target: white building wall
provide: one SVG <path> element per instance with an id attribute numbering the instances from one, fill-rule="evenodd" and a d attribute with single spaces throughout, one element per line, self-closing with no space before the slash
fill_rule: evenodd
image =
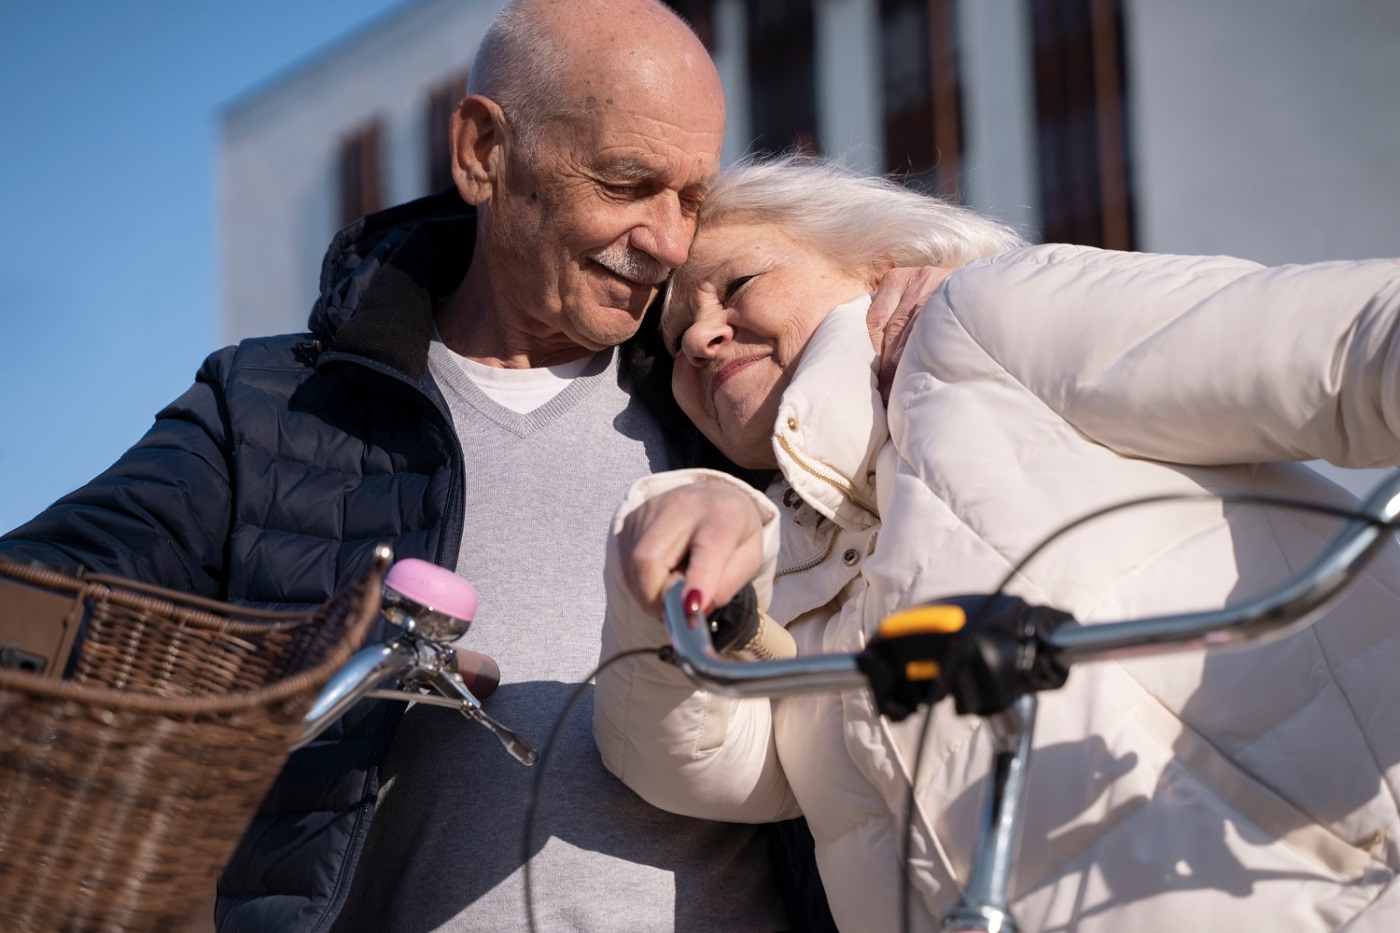
<path id="1" fill-rule="evenodd" d="M 1033 62 L 1029 5 L 1023 0 L 973 0 L 958 7 L 958 44 L 963 100 L 964 149 L 961 188 L 966 204 L 1011 224 L 1032 240 L 1037 239 L 1040 222 L 1039 189 L 1035 145 Z"/>
<path id="2" fill-rule="evenodd" d="M 1242 255 L 1268 264 L 1400 255 L 1400 2 L 1386 0 L 1125 0 L 1139 242 L 1143 250 Z"/>
<path id="3" fill-rule="evenodd" d="M 716 68 L 726 92 L 726 128 L 721 157 L 724 164 L 732 163 L 744 155 L 752 137 L 749 99 L 744 90 L 748 86 L 747 41 L 744 0 L 717 0 L 713 12 L 714 47 L 713 56 Z"/>
<path id="4" fill-rule="evenodd" d="M 427 194 L 425 107 L 429 88 L 471 62 L 481 37 L 504 0 L 420 0 L 365 28 L 361 33 L 228 107 L 223 114 L 219 166 L 224 308 L 223 335 L 229 342 L 253 335 L 303 330 L 317 291 L 321 258 L 338 225 L 337 163 L 339 139 L 374 117 L 382 120 L 386 205 Z"/>
<path id="5" fill-rule="evenodd" d="M 883 171 L 885 160 L 882 119 L 878 3 L 874 0 L 816 0 L 814 11 L 817 111 L 817 133 L 826 154 L 858 171 L 877 173 Z"/>

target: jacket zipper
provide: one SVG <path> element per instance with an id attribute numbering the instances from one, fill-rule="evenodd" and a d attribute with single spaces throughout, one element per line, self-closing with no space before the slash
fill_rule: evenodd
<path id="1" fill-rule="evenodd" d="M 449 540 L 455 534 L 459 552 L 463 528 L 464 516 L 454 516 L 464 481 L 464 453 L 450 416 L 435 399 L 401 372 L 384 364 L 357 354 L 337 353 L 333 350 L 319 355 L 313 368 L 319 369 L 324 361 L 352 363 L 389 377 L 413 389 L 437 415 L 451 442 L 453 456 L 449 481 L 449 488 L 444 510 L 444 522 L 453 526 L 440 537 L 433 563 L 455 571 L 455 567 L 446 567 L 446 552 Z"/>
<path id="2" fill-rule="evenodd" d="M 787 575 L 804 572 L 817 566 L 826 560 L 834 550 L 835 544 L 841 528 L 833 523 L 832 531 L 829 537 L 824 550 L 819 556 L 797 565 L 783 570 L 777 571 L 774 576 L 774 580 Z"/>
<path id="3" fill-rule="evenodd" d="M 434 562 L 439 566 L 445 566 L 446 548 L 450 536 L 454 535 L 460 549 L 464 518 L 453 516 L 464 481 L 464 454 L 450 417 L 433 397 L 394 368 L 356 354 L 336 354 L 332 352 L 319 355 L 313 367 L 319 370 L 322 363 L 328 360 L 354 364 L 397 380 L 415 390 L 442 422 L 452 443 L 453 459 L 443 520 L 451 525 L 440 538 Z M 363 853 L 363 845 L 369 829 L 364 802 L 358 806 L 350 842 L 339 865 L 325 909 L 314 919 L 311 930 L 320 931 L 337 921 L 349 892 L 349 883 Z M 391 713 L 381 733 L 369 765 L 365 788 L 367 793 L 373 786 L 377 790 L 378 769 L 387 754 L 387 745 L 396 729 L 398 718 Z"/>
<path id="4" fill-rule="evenodd" d="M 777 440 L 784 450 L 803 470 L 819 480 L 834 488 L 854 504 L 877 520 L 881 517 L 876 509 L 856 495 L 853 484 L 843 476 L 832 471 L 825 470 L 813 465 L 806 457 L 798 452 L 783 435 L 777 434 Z"/>

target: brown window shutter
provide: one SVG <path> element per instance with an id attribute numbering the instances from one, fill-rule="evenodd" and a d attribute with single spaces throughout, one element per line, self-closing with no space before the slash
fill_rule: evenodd
<path id="1" fill-rule="evenodd" d="M 963 152 L 962 109 L 954 0 L 880 0 L 880 28 L 886 170 L 904 176 L 909 183 L 956 199 Z"/>
<path id="2" fill-rule="evenodd" d="M 1121 3 L 1117 0 L 1032 0 L 1037 140 L 1044 223 L 1043 236 L 1046 241 L 1078 243 L 1116 249 L 1133 249 L 1135 244 L 1127 124 L 1127 102 Z"/>
<path id="3" fill-rule="evenodd" d="M 340 142 L 339 163 L 340 225 L 345 226 L 363 216 L 383 209 L 383 186 L 382 135 L 380 122 L 376 119 L 344 137 Z"/>
<path id="4" fill-rule="evenodd" d="M 453 184 L 450 121 L 465 93 L 468 75 L 467 70 L 463 69 L 429 89 L 427 104 L 425 152 L 427 161 L 428 193 L 437 192 Z"/>

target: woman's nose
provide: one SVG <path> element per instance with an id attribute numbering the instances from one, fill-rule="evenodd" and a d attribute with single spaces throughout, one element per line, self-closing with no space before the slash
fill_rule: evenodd
<path id="1" fill-rule="evenodd" d="M 681 351 L 693 364 L 702 365 L 714 357 L 733 334 L 723 314 L 706 314 L 697 316 L 681 337 Z"/>

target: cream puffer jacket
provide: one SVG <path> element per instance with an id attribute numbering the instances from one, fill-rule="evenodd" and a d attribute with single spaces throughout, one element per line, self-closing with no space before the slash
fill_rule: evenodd
<path id="1" fill-rule="evenodd" d="M 790 627 L 802 652 L 859 650 L 888 613 L 938 596 L 990 591 L 1013 563 L 1063 523 L 1103 506 L 1148 494 L 1250 491 L 1346 504 L 1351 498 L 1303 465 L 1270 461 L 1322 458 L 1348 467 L 1400 464 L 1400 261 L 1372 261 L 1271 268 L 1228 258 L 1170 257 L 1047 245 L 1017 250 L 966 266 L 948 280 L 917 319 L 886 416 L 875 397 L 861 302 L 835 310 L 816 332 L 783 399 L 774 439 L 785 480 L 768 491 L 767 566 L 758 588 L 771 616 Z M 1260 648 L 1078 666 L 1063 690 L 1042 694 L 1014 907 L 1023 930 L 1400 930 L 1400 559 L 1393 549 L 1314 627 Z M 605 764 L 648 801 L 697 817 L 759 822 L 805 813 L 834 913 L 843 931 L 897 930 L 899 853 L 918 717 L 896 725 L 878 717 L 866 693 L 738 701 L 697 691 L 672 668 L 646 658 L 615 665 L 597 679 L 595 734 Z M 1334 519 L 1275 509 L 1180 503 L 1133 510 L 1074 531 L 1034 561 L 1011 588 L 1029 601 L 1064 608 L 1086 622 L 1219 606 L 1259 591 L 1301 567 L 1337 526 Z M 935 708 L 919 782 L 912 848 L 916 929 L 932 930 L 965 879 L 990 750 L 985 730 L 944 703 Z M 602 655 L 663 642 L 663 630 L 630 600 L 619 578 L 614 538 Z M 643 479 L 619 513 L 679 482 L 728 480 L 691 471 Z"/>

